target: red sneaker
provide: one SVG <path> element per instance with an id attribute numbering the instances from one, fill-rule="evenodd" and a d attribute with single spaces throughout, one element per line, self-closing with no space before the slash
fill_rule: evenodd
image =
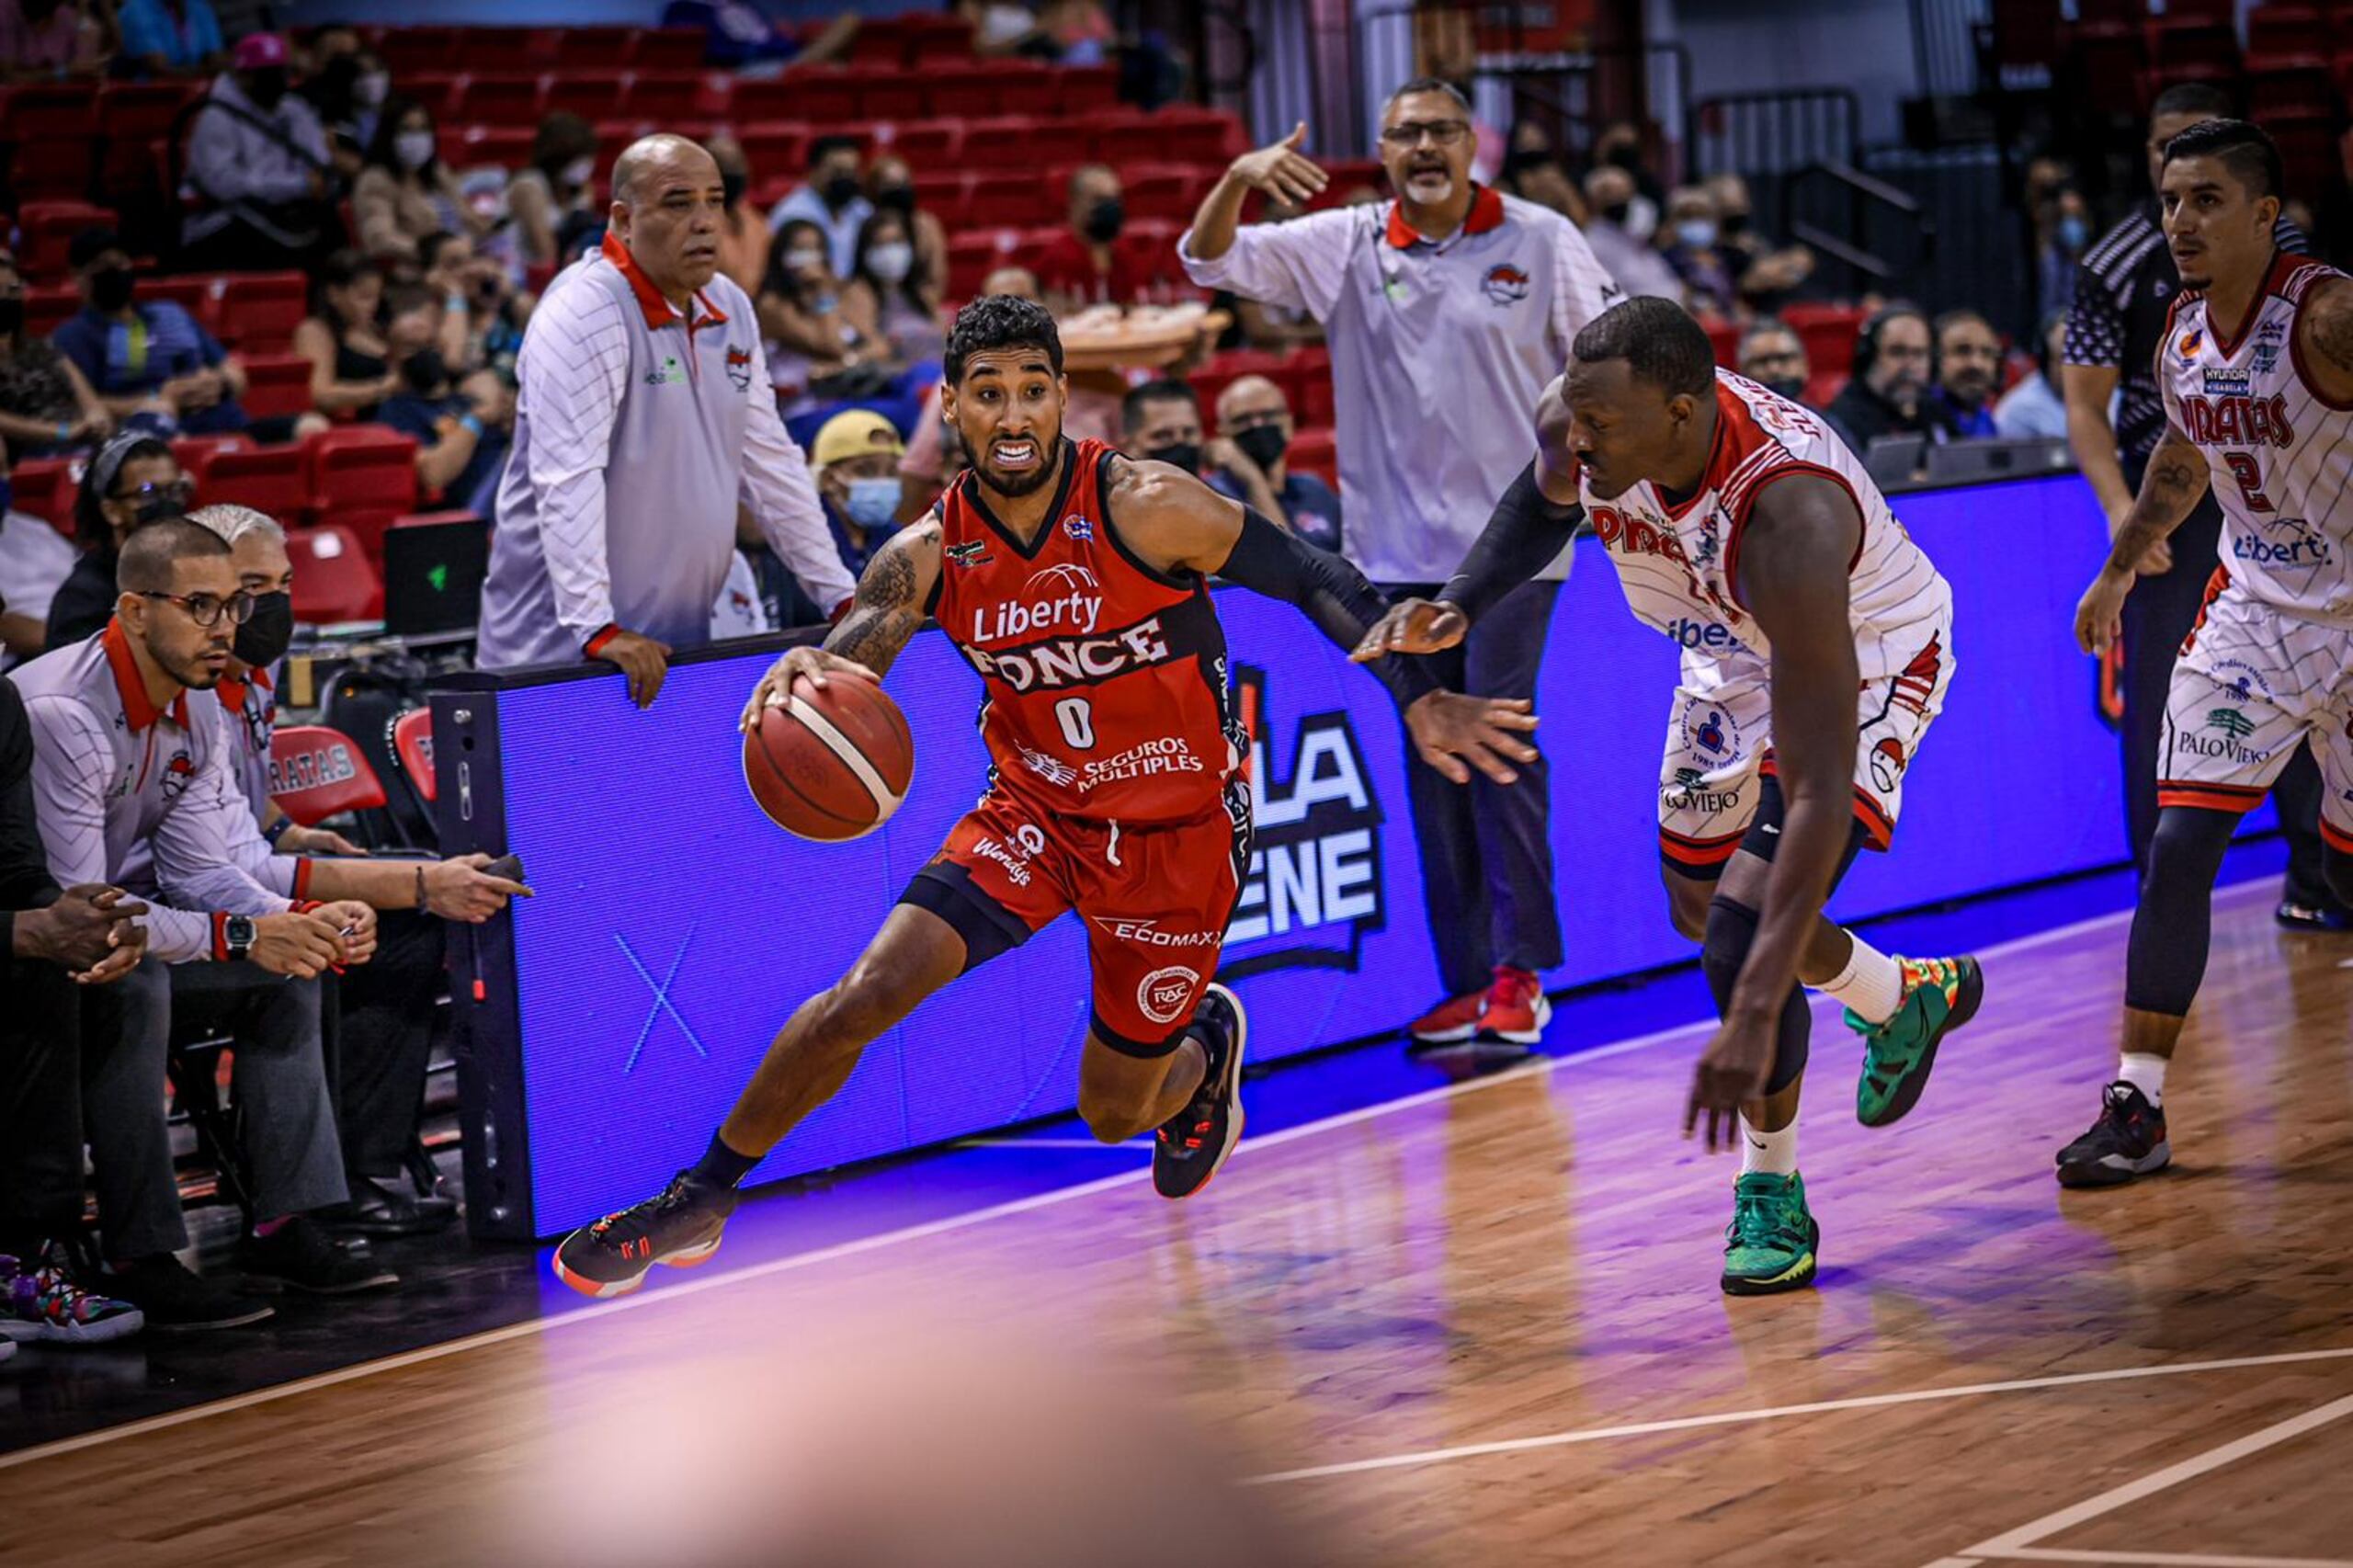
<path id="1" fill-rule="evenodd" d="M 1518 1044 L 1531 1045 L 1539 1040 L 1552 1015 L 1552 1007 L 1537 976 L 1530 971 L 1507 966 L 1496 967 L 1494 983 L 1482 1000 L 1484 1006 L 1476 1025 L 1478 1032 Z"/>
<path id="2" fill-rule="evenodd" d="M 1486 994 L 1474 992 L 1454 997 L 1438 1005 L 1408 1026 L 1408 1032 L 1414 1041 L 1425 1045 L 1454 1043 L 1469 1040 L 1476 1033 L 1487 1004 Z"/>

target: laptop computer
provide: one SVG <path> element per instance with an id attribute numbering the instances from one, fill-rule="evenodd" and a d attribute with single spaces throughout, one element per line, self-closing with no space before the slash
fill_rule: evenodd
<path id="1" fill-rule="evenodd" d="M 1974 483 L 2057 472 L 2073 466 L 2072 455 L 2063 437 L 2036 437 L 1955 441 L 1931 449 L 1927 455 L 1927 476 L 1930 483 L 1941 484 Z"/>
<path id="2" fill-rule="evenodd" d="M 384 624 L 388 635 L 417 637 L 472 632 L 478 623 L 481 590 L 489 562 L 490 524 L 475 517 L 409 524 L 390 528 L 383 536 Z"/>
<path id="3" fill-rule="evenodd" d="M 1927 445 L 1926 437 L 1915 434 L 1881 435 L 1870 441 L 1863 456 L 1864 465 L 1871 480 L 1883 490 L 1910 485 L 1921 465 Z"/>

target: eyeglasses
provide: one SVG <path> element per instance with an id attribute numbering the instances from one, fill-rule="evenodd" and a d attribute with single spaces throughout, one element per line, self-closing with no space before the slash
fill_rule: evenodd
<path id="1" fill-rule="evenodd" d="M 1236 434 L 1258 428 L 1280 426 L 1289 416 L 1279 408 L 1236 414 L 1231 420 L 1223 422 L 1225 428 Z"/>
<path id="2" fill-rule="evenodd" d="M 1381 139 L 1386 145 L 1401 151 L 1411 150 L 1426 136 L 1436 145 L 1443 147 L 1455 145 L 1470 133 L 1471 126 L 1462 119 L 1447 119 L 1427 122 L 1404 122 L 1381 131 Z"/>
<path id="3" fill-rule="evenodd" d="M 172 602 L 183 608 L 193 623 L 199 629 L 210 630 L 219 625 L 225 614 L 232 625 L 243 625 L 249 618 L 256 602 L 255 594 L 242 590 L 225 599 L 210 594 L 184 596 L 158 591 L 141 590 L 141 597 Z"/>
<path id="4" fill-rule="evenodd" d="M 184 477 L 169 482 L 153 482 L 110 494 L 108 499 L 137 506 L 157 500 L 178 502 L 183 507 L 194 494 L 194 484 Z"/>

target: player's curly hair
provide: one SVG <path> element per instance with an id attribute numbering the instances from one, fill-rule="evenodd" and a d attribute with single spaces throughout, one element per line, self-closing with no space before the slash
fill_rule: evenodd
<path id="1" fill-rule="evenodd" d="M 1039 303 L 1012 295 L 989 295 L 972 301 L 958 312 L 947 341 L 943 369 L 949 385 L 961 385 L 967 359 L 974 354 L 1023 347 L 1043 348 L 1057 377 L 1063 370 L 1063 354 L 1054 317 Z"/>
<path id="2" fill-rule="evenodd" d="M 1661 298 L 1643 296 L 1630 299 L 1600 313 L 1581 329 L 1573 342 L 1574 358 L 1587 364 L 1626 358 L 1635 378 L 1663 389 L 1669 395 L 1711 396 L 1716 381 L 1712 345 L 1706 332 L 1677 302 Z"/>

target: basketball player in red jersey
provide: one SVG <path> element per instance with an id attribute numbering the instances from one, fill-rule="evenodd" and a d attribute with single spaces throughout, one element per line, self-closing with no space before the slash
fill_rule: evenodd
<path id="1" fill-rule="evenodd" d="M 1733 1294 L 1797 1290 L 1814 1278 L 1819 1235 L 1796 1165 L 1796 1115 L 1811 1023 L 1800 981 L 1842 1000 L 1866 1047 L 1856 1111 L 1868 1126 L 1893 1122 L 1917 1102 L 1941 1038 L 1974 1014 L 1983 981 L 1973 959 L 1902 960 L 1881 954 L 1824 917 L 1824 903 L 1860 847 L 1887 848 L 1911 760 L 1942 701 L 1951 672 L 1951 594 L 1850 450 L 1814 414 L 1755 382 L 1716 368 L 1707 334 L 1674 302 L 1647 297 L 1615 305 L 1578 332 L 1568 369 L 1539 403 L 1536 460 L 1503 497 L 1486 530 L 1438 599 L 1398 604 L 1358 650 L 1368 660 L 1450 647 L 1483 611 L 1555 557 L 1581 518 L 1590 518 L 1635 616 L 1675 639 L 1684 651 L 1658 798 L 1663 866 L 1676 927 L 1695 939 L 1723 1022 L 1699 1064 L 1685 1119 L 1687 1135 L 1705 1111 L 1711 1148 L 1739 1121 L 1743 1156 L 1721 1286 Z"/>
<path id="2" fill-rule="evenodd" d="M 1035 303 L 996 295 L 961 312 L 947 347 L 942 407 L 973 461 L 928 517 L 894 535 L 866 567 L 852 610 L 819 647 L 789 651 L 753 691 L 742 722 L 755 727 L 801 682 L 878 678 L 930 614 L 983 678 L 982 729 L 992 760 L 988 787 L 844 978 L 794 1012 L 701 1158 L 655 1197 L 575 1232 L 556 1250 L 556 1272 L 578 1291 L 605 1297 L 634 1290 L 654 1263 L 698 1264 L 716 1250 L 739 1183 L 799 1121 L 842 1088 L 866 1045 L 962 972 L 1016 946 L 1067 910 L 1087 919 L 1094 1013 L 1080 1065 L 1079 1111 L 1097 1136 L 1112 1144 L 1155 1128 L 1154 1187 L 1172 1199 L 1199 1191 L 1231 1153 L 1243 1125 L 1238 1092 L 1246 1024 L 1233 994 L 1211 983 L 1250 851 L 1247 741 L 1231 709 L 1224 637 L 1208 592 L 1210 574 L 1296 605 L 1341 647 L 1354 649 L 1383 604 L 1352 565 L 1310 547 L 1167 463 L 1131 461 L 1099 442 L 1063 440 L 1063 359 L 1053 319 Z M 1530 760 L 1529 704 L 1443 693 L 1413 660 L 1377 664 L 1426 759 L 1461 782 L 1472 765 L 1507 783 L 1513 760 Z"/>
<path id="3" fill-rule="evenodd" d="M 2183 522 L 2211 485 L 2223 517 L 2222 560 L 2174 668 L 2159 755 L 2158 820 L 2128 943 L 2120 1059 L 2092 1127 L 2056 1153 L 2056 1177 L 2065 1187 L 2114 1187 L 2162 1169 L 2169 1161 L 2164 1081 L 2209 957 L 2211 889 L 2239 819 L 2257 805 L 2300 744 L 2310 744 L 2325 782 L 2320 824 L 2324 872 L 2335 895 L 2353 903 L 2353 278 L 2314 260 L 2279 253 L 2272 235 L 2283 196 L 2282 159 L 2267 134 L 2247 122 L 2208 119 L 2179 133 L 2164 149 L 2160 183 L 2164 231 L 2182 279 L 2154 364 L 2168 424 L 2105 567 L 2080 602 L 2075 631 L 2086 651 L 2103 652 L 2114 639 L 2138 561 Z"/>

